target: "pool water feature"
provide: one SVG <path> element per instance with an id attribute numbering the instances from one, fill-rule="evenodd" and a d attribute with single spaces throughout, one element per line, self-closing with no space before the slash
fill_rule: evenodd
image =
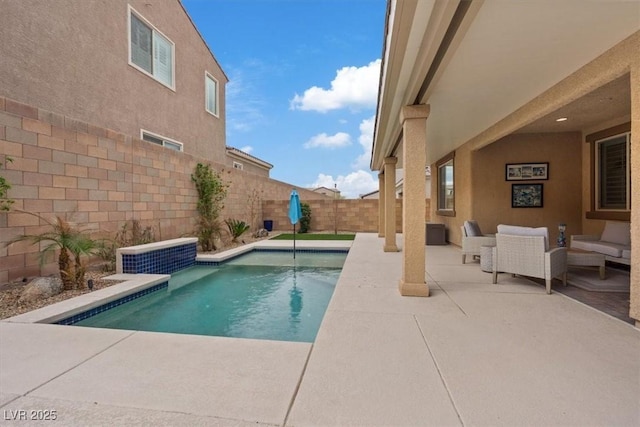
<path id="1" fill-rule="evenodd" d="M 304 342 L 313 342 L 333 292 L 346 257 L 346 252 L 337 253 L 297 253 L 295 262 L 291 252 L 275 251 L 254 251 L 226 262 L 219 266 L 193 266 L 173 274 L 167 287 L 78 322 L 74 325 L 81 326 L 217 336 Z"/>

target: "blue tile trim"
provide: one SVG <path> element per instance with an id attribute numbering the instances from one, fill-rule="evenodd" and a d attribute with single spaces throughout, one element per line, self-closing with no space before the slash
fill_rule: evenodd
<path id="1" fill-rule="evenodd" d="M 83 312 L 56 322 L 54 324 L 67 325 L 72 325 L 78 322 L 86 319 L 108 310 L 144 296 L 157 291 L 168 288 L 168 281 L 164 282 L 134 293 Z"/>
<path id="2" fill-rule="evenodd" d="M 194 265 L 197 252 L 197 243 L 183 245 L 170 247 L 137 254 L 123 254 L 122 261 L 123 273 L 134 274 L 171 274 L 177 271 Z"/>

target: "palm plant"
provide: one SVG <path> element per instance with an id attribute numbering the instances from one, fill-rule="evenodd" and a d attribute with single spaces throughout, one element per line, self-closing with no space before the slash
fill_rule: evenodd
<path id="1" fill-rule="evenodd" d="M 232 237 L 232 242 L 236 242 L 238 237 L 239 237 L 251 227 L 243 221 L 234 219 L 228 219 L 224 221 L 227 226 Z"/>
<path id="2" fill-rule="evenodd" d="M 35 216 L 44 221 L 51 226 L 51 230 L 39 234 L 27 235 L 21 235 L 7 242 L 7 246 L 20 241 L 28 241 L 34 244 L 46 243 L 40 254 L 41 265 L 49 254 L 59 250 L 58 259 L 58 266 L 62 282 L 65 290 L 77 289 L 83 286 L 86 267 L 82 259 L 82 255 L 91 255 L 97 248 L 97 244 L 86 233 L 72 225 L 67 221 L 59 216 L 52 222 L 37 214 L 29 212 L 24 212 Z"/>

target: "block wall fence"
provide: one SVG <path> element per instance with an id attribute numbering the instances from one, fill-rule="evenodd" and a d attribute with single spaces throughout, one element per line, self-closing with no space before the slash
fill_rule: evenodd
<path id="1" fill-rule="evenodd" d="M 47 223 L 30 213 L 34 213 L 50 220 L 58 215 L 84 227 L 96 237 L 112 237 L 127 220 L 139 220 L 143 226 L 151 226 L 157 239 L 169 239 L 192 235 L 196 218 L 197 193 L 190 177 L 197 163 L 210 163 L 229 186 L 222 218 L 236 218 L 252 224 L 252 229 L 262 225 L 262 201 L 267 200 L 288 200 L 292 188 L 296 188 L 303 199 L 326 199 L 326 196 L 282 182 L 171 150 L 110 130 L 6 98 L 0 97 L 0 162 L 4 163 L 0 172 L 12 186 L 8 196 L 15 200 L 12 211 L 0 213 L 0 284 L 20 278 L 57 273 L 57 265 L 52 258 L 40 266 L 39 257 L 41 247 L 22 242 L 6 247 L 5 243 L 16 236 L 24 234 L 38 234 L 48 230 Z"/>
<path id="2" fill-rule="evenodd" d="M 311 210 L 311 231 L 342 232 L 378 232 L 378 199 L 343 199 L 321 200 L 306 200 L 301 196 L 301 202 L 308 203 Z M 288 200 L 264 200 L 263 205 L 263 214 L 265 218 L 273 220 L 274 229 L 280 231 L 292 231 L 292 226 L 288 218 Z M 396 229 L 397 233 L 402 233 L 402 199 L 396 199 Z M 430 221 L 430 199 L 426 199 L 425 222 Z"/>

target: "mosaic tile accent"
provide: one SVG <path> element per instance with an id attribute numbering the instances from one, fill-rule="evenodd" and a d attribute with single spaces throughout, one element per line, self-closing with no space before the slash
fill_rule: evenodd
<path id="1" fill-rule="evenodd" d="M 160 290 L 168 288 L 168 281 L 167 281 L 137 292 L 99 306 L 64 319 L 56 322 L 54 324 L 65 325 L 72 325 L 78 322 L 86 319 L 131 301 Z"/>
<path id="2" fill-rule="evenodd" d="M 197 243 L 183 245 L 154 250 L 148 252 L 136 254 L 122 254 L 122 263 L 123 273 L 136 274 L 171 274 L 177 271 L 194 265 L 197 252 Z"/>

